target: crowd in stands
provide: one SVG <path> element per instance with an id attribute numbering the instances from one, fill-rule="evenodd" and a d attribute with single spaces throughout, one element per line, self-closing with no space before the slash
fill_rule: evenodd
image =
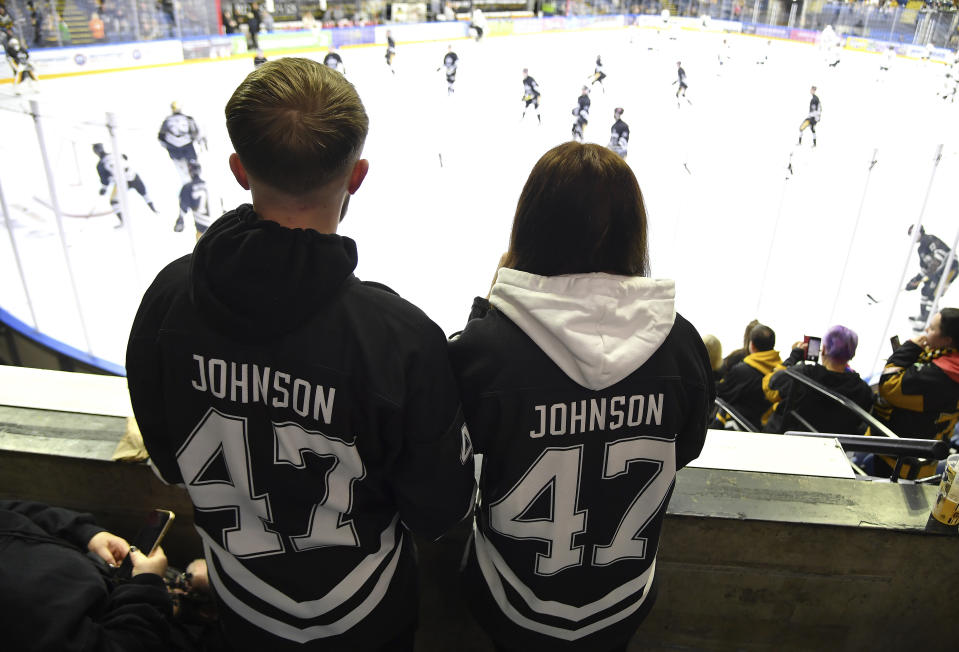
<path id="1" fill-rule="evenodd" d="M 776 334 L 769 326 L 752 321 L 747 327 L 743 346 L 718 364 L 721 349 L 713 335 L 703 338 L 708 348 L 713 346 L 712 365 L 717 385 L 717 395 L 731 410 L 716 409 L 712 425 L 716 428 L 736 427 L 771 433 L 806 431 L 841 434 L 876 435 L 856 412 L 800 381 L 786 369 L 816 382 L 833 394 L 844 397 L 873 415 L 900 437 L 938 440 L 954 438 L 959 415 L 959 308 L 943 308 L 930 319 L 925 331 L 899 346 L 888 359 L 875 391 L 850 366 L 858 345 L 858 335 L 843 325 L 832 326 L 822 337 L 819 353 L 810 356 L 809 341 L 795 341 L 787 358 L 782 360 L 776 348 Z M 887 477 L 892 473 L 894 461 L 886 456 L 867 460 L 867 472 Z M 920 477 L 934 474 L 937 465 L 929 464 L 920 470 Z M 911 469 L 906 465 L 901 472 L 906 478 Z"/>

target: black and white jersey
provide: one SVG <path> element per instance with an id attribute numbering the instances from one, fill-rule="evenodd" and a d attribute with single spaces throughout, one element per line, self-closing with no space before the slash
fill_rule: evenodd
<path id="1" fill-rule="evenodd" d="M 181 148 L 196 142 L 200 137 L 198 127 L 194 119 L 190 116 L 175 112 L 166 118 L 161 125 L 158 135 L 158 138 L 162 144 L 171 148 Z"/>
<path id="2" fill-rule="evenodd" d="M 591 105 L 591 101 L 589 95 L 585 94 L 581 94 L 577 99 L 577 105 L 574 109 L 574 115 L 576 115 L 583 124 L 587 123 L 589 118 L 589 113 Z"/>
<path id="3" fill-rule="evenodd" d="M 391 36 L 387 36 L 387 51 L 391 54 L 395 53 L 396 44 L 394 38 Z"/>
<path id="4" fill-rule="evenodd" d="M 111 152 L 101 157 L 97 165 L 97 171 L 101 184 L 105 187 L 116 181 L 116 164 L 114 155 Z M 127 182 L 133 182 L 137 174 L 130 166 L 126 155 L 123 155 L 123 171 Z"/>
<path id="5" fill-rule="evenodd" d="M 629 126 L 621 119 L 617 119 L 614 123 L 611 128 L 610 142 L 608 147 L 623 156 L 628 148 L 629 132 Z"/>
<path id="6" fill-rule="evenodd" d="M 527 75 L 523 80 L 524 94 L 524 98 L 533 99 L 538 99 L 541 95 L 538 84 L 532 76 Z"/>
<path id="7" fill-rule="evenodd" d="M 448 52 L 444 57 L 443 61 L 443 65 L 446 69 L 446 73 L 449 77 L 456 74 L 458 63 L 458 56 L 453 52 Z"/>
<path id="8" fill-rule="evenodd" d="M 918 252 L 920 267 L 923 274 L 929 275 L 941 272 L 950 253 L 950 248 L 940 239 L 933 235 L 924 233 L 920 236 Z M 953 260 L 953 268 L 957 267 L 957 259 Z"/>
<path id="9" fill-rule="evenodd" d="M 253 60 L 254 67 L 257 68 L 267 62 L 267 57 L 260 55 L 256 55 Z"/>
<path id="10" fill-rule="evenodd" d="M 164 268 L 144 295 L 130 335 L 126 363 L 132 406 L 153 463 L 166 482 L 184 484 L 190 496 L 224 630 L 231 650 L 301 650 L 305 644 L 332 650 L 373 649 L 410 626 L 417 616 L 415 561 L 409 529 L 435 539 L 471 512 L 474 485 L 472 454 L 446 352 L 446 336 L 426 315 L 381 284 L 361 282 L 352 274 L 358 256 L 352 239 L 305 229 L 289 229 L 259 218 L 249 204 L 218 218 L 189 254 Z"/>
<path id="11" fill-rule="evenodd" d="M 598 76 L 603 75 L 604 69 L 603 71 L 603 66 L 601 58 L 597 57 L 594 69 L 594 74 Z"/>
<path id="12" fill-rule="evenodd" d="M 686 82 L 687 76 L 685 70 L 680 66 L 677 71 L 678 73 L 678 83 L 682 86 L 687 86 Z"/>
<path id="13" fill-rule="evenodd" d="M 809 104 L 809 112 L 807 117 L 814 120 L 819 121 L 821 118 L 821 112 L 822 110 L 821 103 L 817 95 L 813 94 Z"/>
<path id="14" fill-rule="evenodd" d="M 488 303 L 477 298 L 473 319 L 450 347 L 451 362 L 458 379 L 466 419 L 476 452 L 484 455 L 473 540 L 464 577 L 473 614 L 495 640 L 529 652 L 560 649 L 603 650 L 627 641 L 648 610 L 661 527 L 677 470 L 699 455 L 705 438 L 707 417 L 715 394 L 706 351 L 695 328 L 671 309 L 651 318 L 661 342 L 642 355 L 633 347 L 636 313 L 609 305 L 621 302 L 636 308 L 640 301 L 609 299 L 607 278 L 588 274 L 541 278 L 502 267 Z M 616 339 L 638 367 L 626 365 L 615 371 L 594 361 L 618 366 L 608 354 L 618 348 L 607 337 L 604 308 L 623 327 Z M 616 276 L 615 282 L 644 287 L 665 301 L 672 286 L 650 287 L 661 282 Z M 562 356 L 553 350 L 562 347 L 561 321 L 580 331 L 582 347 L 572 345 Z M 559 314 L 550 327 L 540 321 L 537 307 L 559 306 L 577 315 L 571 320 Z"/>
<path id="15" fill-rule="evenodd" d="M 185 219 L 189 212 L 193 213 L 196 230 L 202 234 L 212 223 L 209 204 L 209 195 L 205 181 L 198 177 L 194 177 L 182 186 L 179 196 L 180 217 Z"/>

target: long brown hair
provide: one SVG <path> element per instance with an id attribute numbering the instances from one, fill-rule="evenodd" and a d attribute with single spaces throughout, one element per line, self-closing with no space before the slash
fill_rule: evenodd
<path id="1" fill-rule="evenodd" d="M 534 274 L 546 276 L 579 273 L 602 272 L 630 276 L 646 276 L 648 271 L 647 226 L 643 196 L 633 172 L 621 157 L 600 145 L 569 142 L 552 149 L 542 156 L 533 168 L 519 198 L 504 266 Z"/>

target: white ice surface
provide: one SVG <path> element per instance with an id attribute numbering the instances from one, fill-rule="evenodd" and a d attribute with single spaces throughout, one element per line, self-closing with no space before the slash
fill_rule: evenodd
<path id="1" fill-rule="evenodd" d="M 631 129 L 629 159 L 648 202 L 652 276 L 676 278 L 678 309 L 703 333 L 717 334 L 727 352 L 738 346 L 744 325 L 755 316 L 777 330 L 782 351 L 805 334 L 820 334 L 832 323 L 843 323 L 860 333 L 860 350 L 852 364 L 866 376 L 888 354 L 888 335 L 911 336 L 907 315 L 917 313 L 919 292 L 903 293 L 892 311 L 909 248 L 908 226 L 918 218 L 930 180 L 937 143 L 946 144 L 924 212 L 926 229 L 951 243 L 957 228 L 955 190 L 959 174 L 959 106 L 936 99 L 945 67 L 901 59 L 881 77 L 879 55 L 845 52 L 838 68 L 827 68 L 815 46 L 730 35 L 730 62 L 720 69 L 716 52 L 722 36 L 682 32 L 674 42 L 645 29 L 512 36 L 453 43 L 461 59 L 454 97 L 448 97 L 440 65 L 447 43 L 399 44 L 394 76 L 387 71 L 380 45 L 342 50 L 348 78 L 356 84 L 372 119 L 365 155 L 372 166 L 339 231 L 359 243 L 358 277 L 383 282 L 425 310 L 448 334 L 462 328 L 473 296 L 486 293 L 498 258 L 507 245 L 515 202 L 532 165 L 543 152 L 569 138 L 572 106 L 599 53 L 607 67 L 606 94 L 595 85 L 587 140 L 606 145 L 614 107 L 622 106 Z M 40 81 L 38 94 L 14 97 L 10 85 L 0 86 L 0 176 L 39 329 L 80 349 L 87 349 L 52 211 L 40 204 L 50 199 L 27 99 L 37 99 L 62 211 L 79 215 L 109 211 L 108 199 L 99 196 L 92 142 L 112 147 L 104 122 L 107 110 L 118 116 L 120 145 L 142 177 L 161 214 L 153 215 L 133 192 L 129 229 L 114 229 L 115 217 L 64 218 L 64 227 L 91 352 L 122 365 L 131 320 L 145 288 L 162 266 L 192 249 L 193 232 L 173 233 L 180 181 L 155 135 L 174 98 L 199 122 L 211 146 L 199 156 L 213 196 L 213 212 L 250 200 L 228 170 L 229 144 L 223 118 L 224 103 L 253 65 L 246 58 Z M 28 323 L 32 321 L 7 235 L 0 235 L 0 305 Z M 815 151 L 808 130 L 802 147 L 796 147 L 797 127 L 806 115 L 811 84 L 816 84 L 824 109 Z M 531 114 L 521 123 L 522 68 L 527 66 L 542 88 L 542 127 Z M 690 103 L 677 107 L 672 83 L 679 58 L 688 74 Z M 855 239 L 853 231 L 873 149 L 879 149 Z M 954 285 L 942 305 L 959 304 Z M 918 270 L 913 251 L 907 278 Z M 795 174 L 786 182 L 790 153 Z M 769 49 L 767 65 L 754 63 Z"/>

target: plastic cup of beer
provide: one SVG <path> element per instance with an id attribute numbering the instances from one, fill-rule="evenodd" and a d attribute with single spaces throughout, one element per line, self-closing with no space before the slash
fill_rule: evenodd
<path id="1" fill-rule="evenodd" d="M 939 488 L 936 502 L 931 514 L 934 518 L 944 524 L 951 526 L 959 525 L 959 487 L 959 481 L 957 481 L 957 470 L 959 470 L 959 454 L 949 456 L 946 461 L 946 465 Z"/>

